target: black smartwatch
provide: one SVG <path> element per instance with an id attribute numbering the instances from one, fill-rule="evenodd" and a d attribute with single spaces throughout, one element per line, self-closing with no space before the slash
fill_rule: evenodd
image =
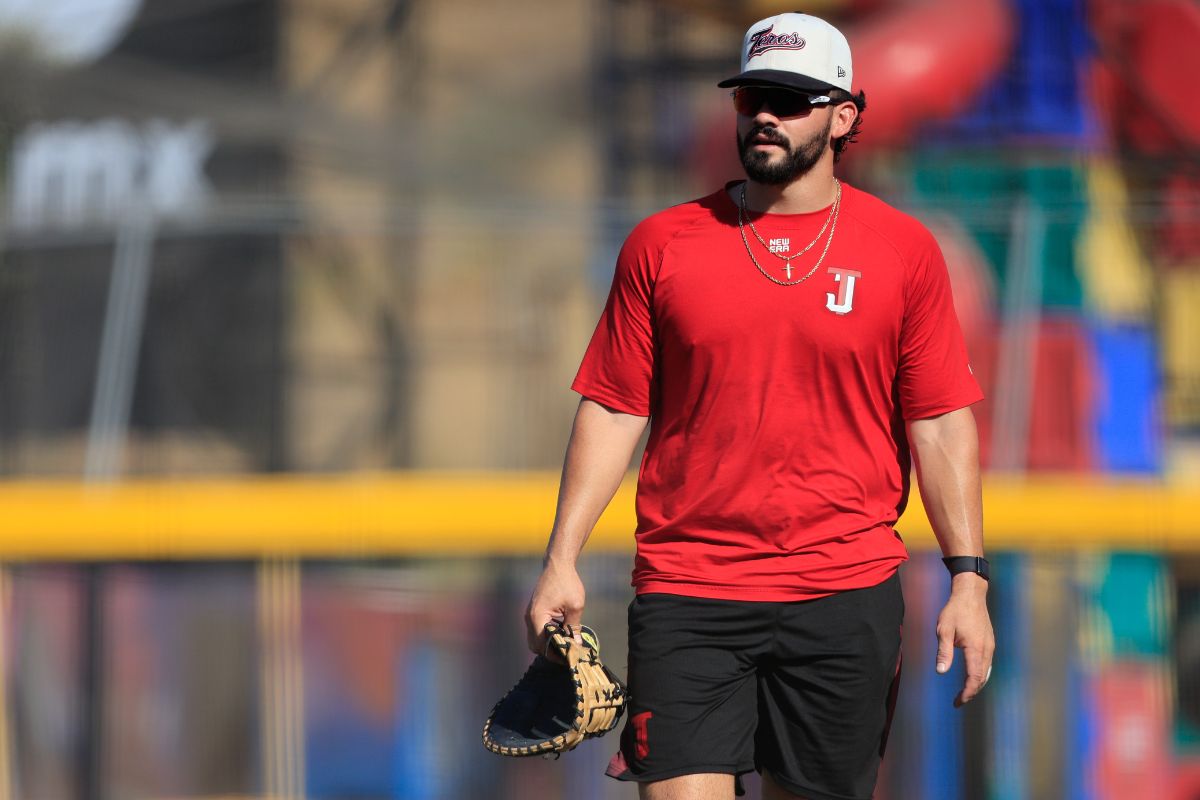
<path id="1" fill-rule="evenodd" d="M 960 573 L 969 572 L 975 573 L 985 580 L 990 580 L 989 562 L 985 558 L 977 556 L 953 556 L 942 558 L 943 562 L 952 576 Z"/>

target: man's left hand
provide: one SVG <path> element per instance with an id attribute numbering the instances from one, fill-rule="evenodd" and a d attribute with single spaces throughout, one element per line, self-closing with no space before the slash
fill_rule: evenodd
<path id="1" fill-rule="evenodd" d="M 955 699 L 954 704 L 959 707 L 973 699 L 983 688 L 990 676 L 995 645 L 994 634 L 986 603 L 987 581 L 971 572 L 953 576 L 951 596 L 938 617 L 936 631 L 938 642 L 936 668 L 939 675 L 948 672 L 953 661 L 955 647 L 963 650 L 967 674 L 964 686 Z"/>

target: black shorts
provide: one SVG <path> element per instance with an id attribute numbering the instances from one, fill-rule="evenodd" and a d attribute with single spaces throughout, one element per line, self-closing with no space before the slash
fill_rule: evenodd
<path id="1" fill-rule="evenodd" d="M 743 774 L 755 770 L 768 773 L 781 787 L 811 800 L 869 800 L 873 792 L 892 717 L 900 671 L 900 646 L 904 604 L 897 574 L 877 586 L 808 601 L 786 602 L 726 601 L 661 594 L 638 595 L 629 607 L 629 682 L 631 699 L 618 753 L 608 771 L 618 779 L 649 782 L 695 773 Z"/>

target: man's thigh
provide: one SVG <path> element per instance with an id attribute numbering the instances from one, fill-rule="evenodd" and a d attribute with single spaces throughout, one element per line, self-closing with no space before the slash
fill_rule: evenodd
<path id="1" fill-rule="evenodd" d="M 670 785 L 665 782 L 690 775 L 722 774 L 730 778 L 754 769 L 754 740 L 758 711 L 755 657 L 769 647 L 775 616 L 766 605 L 655 594 L 639 595 L 629 607 L 629 677 L 630 701 L 619 754 L 610 765 L 609 774 L 620 779 L 664 785 L 650 791 L 674 791 L 671 786 L 691 786 L 693 779 Z"/>
<path id="2" fill-rule="evenodd" d="M 809 800 L 803 796 L 796 794 L 787 790 L 780 786 L 771 778 L 769 773 L 762 775 L 761 784 L 761 800 Z"/>
<path id="3" fill-rule="evenodd" d="M 898 683 L 903 601 L 897 575 L 879 585 L 791 606 L 780 618 L 780 637 L 768 663 L 759 668 L 759 722 L 756 740 L 756 767 L 786 793 L 781 797 L 870 799 L 888 734 Z"/>
<path id="4" fill-rule="evenodd" d="M 734 776 L 728 774 L 698 773 L 680 776 L 660 781 L 639 784 L 639 800 L 733 800 L 735 796 Z"/>

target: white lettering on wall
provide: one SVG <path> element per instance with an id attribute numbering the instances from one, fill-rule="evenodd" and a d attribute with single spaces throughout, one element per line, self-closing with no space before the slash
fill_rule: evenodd
<path id="1" fill-rule="evenodd" d="M 163 218 L 183 218 L 204 209 L 212 190 L 202 169 L 216 142 L 203 120 L 177 124 L 155 119 L 138 126 L 116 118 L 91 122 L 36 123 L 24 130 L 14 142 L 9 169 L 9 213 L 12 226 L 19 229 L 66 228 L 112 224 L 124 217 L 134 205 Z"/>

